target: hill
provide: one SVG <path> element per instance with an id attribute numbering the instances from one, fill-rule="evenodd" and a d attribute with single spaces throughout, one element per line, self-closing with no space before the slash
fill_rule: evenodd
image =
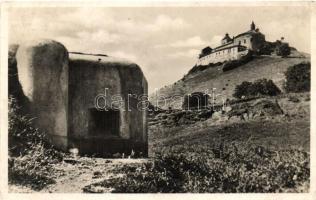
<path id="1" fill-rule="evenodd" d="M 297 51 L 295 56 L 284 58 L 277 56 L 258 56 L 246 63 L 232 70 L 223 72 L 223 67 L 225 64 L 207 68 L 206 69 L 185 75 L 183 79 L 179 80 L 173 84 L 164 87 L 160 89 L 155 93 L 151 94 L 149 98 L 153 105 L 157 105 L 157 100 L 159 101 L 158 106 L 165 109 L 169 107 L 176 108 L 181 108 L 182 101 L 179 97 L 188 94 L 195 92 L 206 92 L 211 95 L 212 88 L 216 88 L 215 93 L 220 94 L 225 97 L 231 99 L 236 85 L 240 84 L 244 81 L 252 81 L 263 78 L 270 79 L 274 81 L 278 87 L 282 90 L 282 86 L 284 81 L 284 73 L 290 66 L 304 62 L 310 61 L 310 56 L 306 54 L 304 55 Z M 161 101 L 163 96 L 166 100 L 166 105 Z M 220 102 L 221 98 L 218 98 L 216 102 Z M 178 98 L 173 97 L 177 94 Z M 301 56 L 297 56 L 298 53 Z"/>

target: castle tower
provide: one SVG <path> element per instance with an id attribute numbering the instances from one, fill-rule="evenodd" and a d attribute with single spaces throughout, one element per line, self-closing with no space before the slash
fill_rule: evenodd
<path id="1" fill-rule="evenodd" d="M 256 27 L 253 21 L 252 22 L 250 26 L 250 27 L 253 32 L 256 28 Z"/>
<path id="2" fill-rule="evenodd" d="M 230 34 L 226 33 L 224 38 L 223 38 L 221 42 L 222 44 L 222 45 L 227 43 L 231 41 L 232 40 L 229 35 Z"/>

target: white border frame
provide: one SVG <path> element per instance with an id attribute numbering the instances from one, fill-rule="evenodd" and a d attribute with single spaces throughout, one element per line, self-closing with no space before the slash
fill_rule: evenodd
<path id="1" fill-rule="evenodd" d="M 296 200 L 301 199 L 308 200 L 316 199 L 316 142 L 315 127 L 316 107 L 315 103 L 316 87 L 316 71 L 315 67 L 316 59 L 316 9 L 315 2 L 307 1 L 302 2 L 294 1 L 241 1 L 223 1 L 219 2 L 213 1 L 199 1 L 187 0 L 181 1 L 171 1 L 165 0 L 157 1 L 133 0 L 129 1 L 125 0 L 109 1 L 79 1 L 69 0 L 49 2 L 45 1 L 36 1 L 2 2 L 1 7 L 1 56 L 0 79 L 0 108 L 2 115 L 0 121 L 0 161 L 1 165 L 0 192 L 0 198 L 7 199 L 40 199 L 45 198 L 46 200 L 65 199 L 74 199 L 78 200 L 85 199 L 132 199 L 146 199 L 150 198 L 159 199 L 167 199 L 172 198 L 173 200 L 210 199 L 215 200 L 219 199 L 232 200 L 238 199 L 265 200 L 286 200 L 291 199 Z M 7 134 L 8 126 L 8 76 L 7 78 L 8 70 L 7 66 L 8 56 L 8 21 L 7 8 L 12 7 L 56 7 L 79 7 L 83 6 L 92 7 L 154 7 L 163 7 L 168 6 L 172 7 L 207 6 L 236 6 L 240 5 L 245 6 L 310 6 L 311 10 L 311 56 L 312 70 L 311 105 L 311 132 L 310 136 L 311 164 L 310 189 L 309 193 L 269 193 L 223 194 L 132 194 L 92 194 L 70 193 L 32 193 L 26 194 L 18 193 L 8 193 L 8 187 L 7 183 L 8 179 L 8 138 Z"/>

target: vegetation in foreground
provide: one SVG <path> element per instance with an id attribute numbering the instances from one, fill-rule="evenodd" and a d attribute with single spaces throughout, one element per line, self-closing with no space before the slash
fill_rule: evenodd
<path id="1" fill-rule="evenodd" d="M 263 121 L 246 121 L 239 123 L 207 127 L 205 130 L 192 132 L 190 128 L 185 129 L 181 128 L 174 130 L 190 132 L 187 136 L 182 133 L 172 132 L 169 128 L 168 137 L 164 134 L 154 139 L 158 145 L 153 147 L 155 154 L 149 162 L 139 163 L 135 165 L 127 164 L 117 167 L 112 173 L 118 174 L 111 178 L 83 187 L 83 192 L 98 192 L 97 188 L 112 188 L 113 192 L 137 192 L 142 193 L 153 192 L 174 193 L 193 192 L 197 193 L 208 192 L 221 192 L 225 193 L 246 192 L 308 192 L 310 167 L 308 148 L 298 148 L 306 143 L 302 139 L 308 140 L 309 130 L 309 122 L 301 119 L 301 115 L 290 116 L 292 121 L 287 123 L 285 118 L 280 121 L 271 121 L 271 119 Z M 46 186 L 55 182 L 54 177 L 53 163 L 61 161 L 61 154 L 55 151 L 43 141 L 43 135 L 33 128 L 31 121 L 14 111 L 15 106 L 9 106 L 14 109 L 10 111 L 10 161 L 9 175 L 10 183 L 27 185 L 35 190 L 40 190 Z M 304 96 L 296 95 L 301 103 L 307 94 Z M 298 104 L 285 98 L 282 102 L 289 101 L 293 106 Z M 307 116 L 300 108 L 302 116 Z M 166 137 L 172 140 L 161 141 Z M 286 136 L 288 140 L 282 142 Z M 221 138 L 212 142 L 214 138 Z M 102 191 L 111 191 L 111 190 L 98 190 Z M 158 130 L 162 132 L 162 127 Z"/>
<path id="2" fill-rule="evenodd" d="M 267 116 L 257 119 L 250 119 L 246 121 L 224 122 L 216 125 L 214 119 L 195 123 L 190 125 L 186 124 L 179 127 L 173 127 L 152 124 L 150 128 L 152 144 L 153 158 L 150 162 L 132 166 L 127 164 L 112 171 L 119 175 L 114 178 L 106 179 L 100 182 L 88 185 L 83 188 L 83 192 L 103 192 L 102 188 L 110 188 L 113 193 L 182 193 L 186 192 L 201 193 L 264 193 L 287 192 L 308 192 L 309 188 L 310 174 L 309 133 L 308 94 L 287 94 L 279 97 L 278 101 L 284 110 L 285 114 Z M 292 98 L 296 98 L 300 101 L 293 102 Z M 165 117 L 158 118 L 165 121 Z M 206 123 L 215 123 L 212 126 Z"/>
<path id="3" fill-rule="evenodd" d="M 279 97 L 279 102 L 284 104 L 286 113 L 281 117 L 270 115 L 266 121 L 258 120 L 236 123 L 231 123 L 227 125 L 207 126 L 201 132 L 196 125 L 192 130 L 188 127 L 177 127 L 175 132 L 169 127 L 167 131 L 161 134 L 162 138 L 157 137 L 156 146 L 152 147 L 156 153 L 151 161 L 140 164 L 120 166 L 112 172 L 117 174 L 116 178 L 112 178 L 88 185 L 83 188 L 83 192 L 99 192 L 94 188 L 112 188 L 112 192 L 143 193 L 153 192 L 174 193 L 193 192 L 197 193 L 208 192 L 223 192 L 227 193 L 248 192 L 308 192 L 310 173 L 309 147 L 305 148 L 297 148 L 309 141 L 309 115 L 304 111 L 309 99 L 302 95 L 290 95 L 288 99 Z M 10 98 L 9 113 L 9 183 L 26 185 L 35 190 L 40 190 L 46 186 L 55 183 L 53 164 L 62 160 L 62 154 L 54 150 L 52 146 L 44 142 L 44 135 L 32 126 L 32 121 L 19 113 L 14 101 Z M 211 144 L 210 140 L 217 137 L 222 139 Z M 253 136 L 257 142 L 249 142 Z M 189 134 L 182 135 L 184 131 Z M 164 127 L 159 127 L 160 132 Z M 297 106 L 299 101 L 301 106 Z M 288 107 L 291 103 L 292 108 Z"/>
<path id="4" fill-rule="evenodd" d="M 281 90 L 276 86 L 272 80 L 263 79 L 259 79 L 253 82 L 244 81 L 241 84 L 236 86 L 234 95 L 233 96 L 239 99 L 243 97 L 245 97 L 249 98 L 249 97 L 261 95 L 274 96 L 281 94 Z"/>
<path id="5" fill-rule="evenodd" d="M 226 193 L 253 192 L 307 192 L 309 185 L 310 168 L 309 163 L 309 154 L 303 151 L 297 150 L 270 151 L 260 146 L 249 146 L 246 144 L 240 144 L 230 143 L 225 146 L 222 142 L 217 149 L 205 148 L 197 148 L 194 153 L 171 152 L 161 155 L 156 155 L 152 162 L 145 163 L 140 166 L 124 166 L 114 171 L 124 175 L 118 178 L 107 179 L 101 182 L 86 186 L 83 190 L 86 192 L 95 192 L 94 187 L 114 188 L 112 192 L 142 193 L 181 193 L 185 192 L 202 193 L 215 193 L 222 192 Z"/>
<path id="6" fill-rule="evenodd" d="M 35 190 L 40 190 L 46 186 L 55 183 L 53 176 L 53 169 L 50 165 L 62 160 L 62 154 L 54 149 L 51 145 L 47 144 L 44 140 L 44 134 L 34 127 L 30 118 L 20 113 L 20 111 L 15 99 L 9 98 L 9 138 L 9 172 L 8 177 L 11 184 L 25 185 Z"/>
<path id="7" fill-rule="evenodd" d="M 310 91 L 311 77 L 311 65 L 308 61 L 307 63 L 302 63 L 289 67 L 285 73 L 286 81 L 284 87 L 284 88 L 286 91 L 287 92 L 305 92 Z"/>

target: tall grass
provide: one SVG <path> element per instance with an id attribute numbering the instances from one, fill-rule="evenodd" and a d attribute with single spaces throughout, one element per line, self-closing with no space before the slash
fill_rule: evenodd
<path id="1" fill-rule="evenodd" d="M 143 193 L 181 193 L 185 192 L 198 193 L 233 193 L 246 192 L 250 193 L 271 192 L 308 192 L 310 171 L 309 160 L 309 154 L 303 151 L 293 150 L 271 151 L 260 146 L 252 146 L 241 144 L 230 143 L 225 145 L 221 144 L 216 148 L 202 148 L 184 153 L 178 152 L 170 152 L 163 154 L 157 154 L 153 160 L 140 166 L 127 167 L 123 166 L 115 171 L 124 175 L 118 178 L 104 180 L 104 181 L 84 187 L 84 192 L 94 192 L 95 187 L 113 188 L 112 192 Z"/>
<path id="2" fill-rule="evenodd" d="M 46 186 L 55 182 L 52 176 L 53 168 L 50 166 L 54 163 L 61 161 L 62 157 L 61 153 L 55 150 L 52 146 L 45 142 L 44 134 L 33 126 L 33 119 L 32 119 L 22 114 L 18 105 L 14 98 L 10 97 L 9 100 L 9 136 L 8 134 L 9 142 L 9 182 L 15 184 L 25 185 L 30 187 L 35 190 L 39 190 Z"/>

